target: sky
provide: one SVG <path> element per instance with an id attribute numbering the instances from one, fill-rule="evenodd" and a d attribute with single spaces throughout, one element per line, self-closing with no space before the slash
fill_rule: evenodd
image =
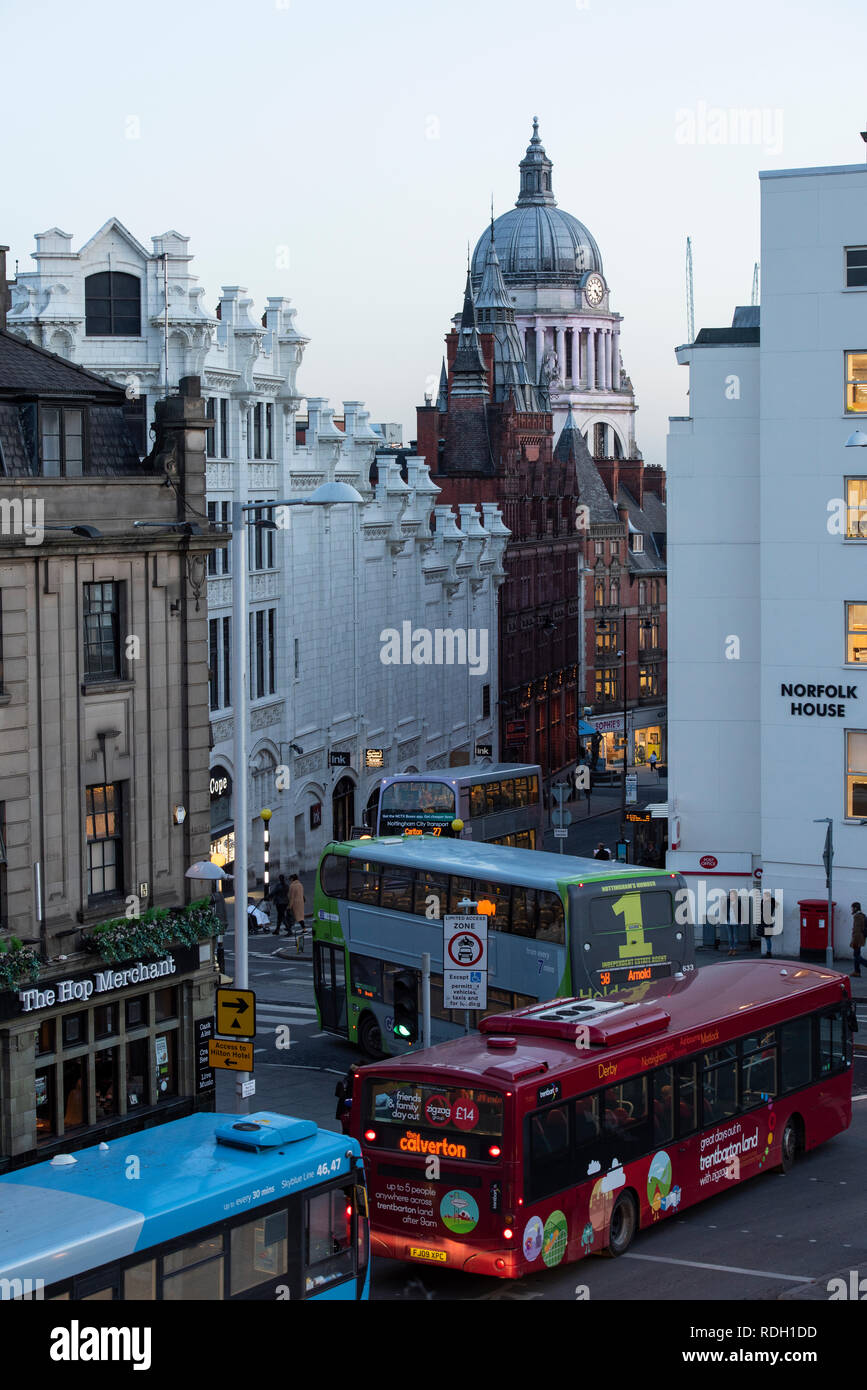
<path id="1" fill-rule="evenodd" d="M 749 303 L 759 244 L 759 170 L 862 163 L 867 100 L 863 74 L 867 16 L 863 0 L 730 0 L 712 7 L 689 0 L 519 0 L 155 0 L 135 5 L 119 0 L 0 0 L 3 70 L 0 98 L 4 135 L 0 241 L 11 245 L 10 268 L 30 269 L 34 234 L 59 225 L 79 248 L 112 215 L 144 243 L 170 228 L 187 235 L 207 308 L 214 309 L 220 285 L 243 284 L 262 310 L 267 295 L 287 295 L 298 309 L 297 326 L 310 340 L 297 383 L 304 394 L 366 401 L 372 419 L 400 421 L 408 439 L 415 435 L 415 408 L 438 379 L 444 336 L 461 305 L 468 239 L 473 245 L 488 223 L 491 196 L 497 215 L 513 206 L 534 114 L 550 159 L 557 204 L 584 222 L 600 247 L 613 308 L 623 315 L 620 348 L 638 400 L 637 437 L 647 462 L 664 463 L 668 416 L 688 414 L 687 369 L 676 365 L 673 348 L 686 341 L 685 242 L 693 238 L 696 328 L 729 325 L 735 305 Z"/>

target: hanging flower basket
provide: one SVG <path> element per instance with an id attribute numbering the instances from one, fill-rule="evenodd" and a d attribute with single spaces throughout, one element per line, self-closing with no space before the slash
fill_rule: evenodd
<path id="1" fill-rule="evenodd" d="M 23 984 L 36 982 L 40 974 L 42 964 L 36 951 L 26 945 L 17 937 L 11 937 L 5 940 L 0 940 L 0 989 L 11 990 Z"/>
<path id="2" fill-rule="evenodd" d="M 82 946 L 112 964 L 128 960 L 160 956 L 178 945 L 190 946 L 219 935 L 220 923 L 209 897 L 178 908 L 154 908 L 146 910 L 138 917 L 113 919 L 94 927 L 82 935 Z"/>

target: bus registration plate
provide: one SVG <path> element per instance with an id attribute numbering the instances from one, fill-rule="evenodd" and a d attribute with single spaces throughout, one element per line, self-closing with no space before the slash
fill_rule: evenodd
<path id="1" fill-rule="evenodd" d="M 409 1253 L 411 1258 L 426 1260 L 441 1263 L 447 1263 L 447 1255 L 445 1251 L 440 1251 L 417 1247 L 410 1247 Z"/>

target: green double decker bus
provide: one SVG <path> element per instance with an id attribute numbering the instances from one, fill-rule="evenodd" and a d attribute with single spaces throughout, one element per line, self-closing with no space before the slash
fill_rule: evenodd
<path id="1" fill-rule="evenodd" d="M 412 971 L 420 1011 L 422 954 L 431 954 L 431 1043 L 442 1042 L 465 1031 L 465 1012 L 443 1007 L 443 916 L 468 910 L 459 905 L 475 901 L 488 919 L 488 1006 L 475 1019 L 558 997 L 601 997 L 614 990 L 635 989 L 637 1000 L 651 980 L 694 970 L 694 930 L 675 909 L 686 900 L 684 879 L 669 871 L 474 842 L 414 836 L 370 838 L 327 846 L 318 866 L 314 905 L 314 984 L 320 1028 L 346 1038 L 371 1056 L 404 1053 L 420 1045 L 421 1021 L 408 1041 L 394 1035 L 395 979 L 403 992 Z"/>

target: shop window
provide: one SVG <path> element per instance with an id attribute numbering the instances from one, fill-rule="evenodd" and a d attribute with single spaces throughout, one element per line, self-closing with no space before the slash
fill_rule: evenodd
<path id="1" fill-rule="evenodd" d="M 867 351 L 855 351 L 845 353 L 846 371 L 846 390 L 845 407 L 847 412 L 856 413 L 862 413 L 867 410 Z"/>
<path id="2" fill-rule="evenodd" d="M 43 1020 L 39 1025 L 36 1040 L 36 1056 L 54 1053 L 56 1045 L 56 1020 Z"/>
<path id="3" fill-rule="evenodd" d="M 88 1015 L 86 1010 L 81 1012 L 64 1016 L 62 1020 L 62 1027 L 63 1047 L 68 1048 L 80 1046 L 88 1042 Z"/>
<path id="4" fill-rule="evenodd" d="M 125 1004 L 126 1022 L 127 1029 L 146 1026 L 148 1022 L 148 995 L 140 995 L 127 1000 Z"/>
<path id="5" fill-rule="evenodd" d="M 867 819 L 867 731 L 846 731 L 847 749 L 847 787 L 846 816 L 852 818 Z"/>
<path id="6" fill-rule="evenodd" d="M 87 1124 L 87 1057 L 80 1057 L 64 1061 L 63 1073 L 64 1132 L 68 1132 Z"/>
<path id="7" fill-rule="evenodd" d="M 305 1292 L 313 1292 L 334 1281 L 349 1276 L 353 1271 L 353 1253 L 351 1241 L 351 1218 L 346 1214 L 351 1199 L 343 1189 L 332 1190 L 311 1196 L 307 1200 L 307 1235 Z"/>
<path id="8" fill-rule="evenodd" d="M 846 663 L 857 664 L 867 663 L 867 603 L 846 603 L 847 623 L 847 636 Z"/>
<path id="9" fill-rule="evenodd" d="M 43 1142 L 56 1134 L 55 1087 L 55 1068 L 53 1065 L 37 1071 L 35 1075 L 35 1098 L 37 1143 Z"/>
<path id="10" fill-rule="evenodd" d="M 99 1039 L 112 1036 L 118 1032 L 118 1007 L 115 1003 L 95 1007 L 93 1014 L 94 1039 Z"/>
<path id="11" fill-rule="evenodd" d="M 155 1020 L 158 1023 L 178 1017 L 177 992 L 176 987 L 166 987 L 154 992 Z"/>
<path id="12" fill-rule="evenodd" d="M 94 1083 L 97 1121 L 109 1118 L 118 1114 L 117 1083 L 117 1074 L 118 1050 L 113 1048 L 99 1051 L 95 1054 Z"/>
<path id="13" fill-rule="evenodd" d="M 125 1301 L 156 1301 L 156 1259 L 151 1259 L 125 1269 L 123 1273 L 123 1296 Z"/>
<path id="14" fill-rule="evenodd" d="M 177 1095 L 176 1051 L 177 1034 L 175 1030 L 155 1036 L 155 1066 L 157 1097 L 158 1103 Z"/>
<path id="15" fill-rule="evenodd" d="M 126 1043 L 126 1090 L 128 1111 L 145 1106 L 149 1104 L 147 1085 L 148 1051 L 148 1039 L 144 1037 Z"/>
<path id="16" fill-rule="evenodd" d="M 288 1273 L 288 1215 L 285 1209 L 266 1216 L 262 1216 L 231 1230 L 231 1295 L 235 1295 Z"/>

